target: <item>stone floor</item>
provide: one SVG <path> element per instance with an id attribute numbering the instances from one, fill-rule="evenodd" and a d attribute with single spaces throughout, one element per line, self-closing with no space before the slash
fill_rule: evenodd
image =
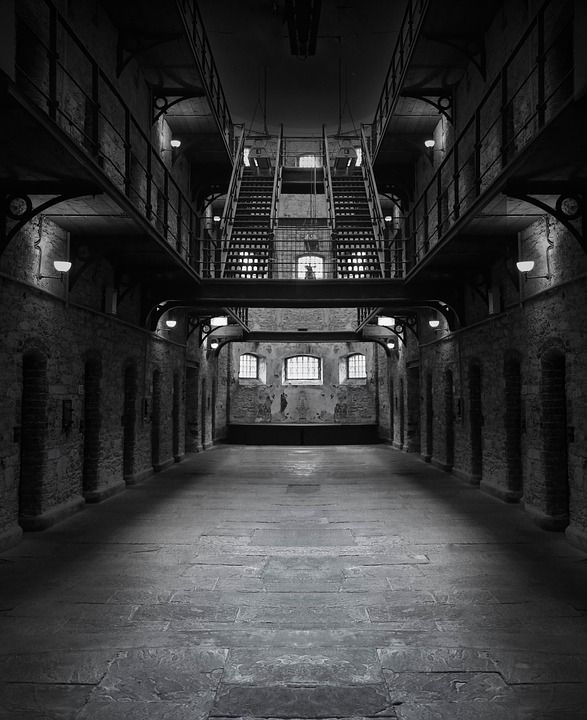
<path id="1" fill-rule="evenodd" d="M 587 716 L 587 557 L 567 544 L 563 535 L 538 530 L 518 507 L 505 505 L 412 457 L 384 447 L 271 448 L 220 447 L 195 457 L 41 534 L 28 534 L 18 547 L 0 554 L 0 718 L 14 720 L 191 720 L 233 718 L 397 718 L 403 720 L 584 720 Z"/>

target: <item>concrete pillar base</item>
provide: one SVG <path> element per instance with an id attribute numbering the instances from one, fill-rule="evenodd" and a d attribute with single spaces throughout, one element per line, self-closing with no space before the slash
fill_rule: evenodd
<path id="1" fill-rule="evenodd" d="M 453 472 L 453 465 L 449 464 L 442 460 L 436 458 L 432 456 L 430 461 L 432 465 L 446 472 Z"/>
<path id="2" fill-rule="evenodd" d="M 469 484 L 475 486 L 479 486 L 482 479 L 480 475 L 457 469 L 453 469 L 453 473 L 459 478 L 463 480 Z"/>
<path id="3" fill-rule="evenodd" d="M 79 511 L 85 505 L 85 499 L 81 496 L 75 496 L 75 497 L 56 506 L 45 512 L 35 516 L 21 516 L 18 520 L 24 531 L 39 531 L 48 528 Z"/>
<path id="4" fill-rule="evenodd" d="M 587 531 L 581 528 L 571 525 L 566 528 L 565 533 L 566 537 L 569 543 L 575 547 L 587 553 Z"/>
<path id="5" fill-rule="evenodd" d="M 522 492 L 510 490 L 486 480 L 482 480 L 480 483 L 480 489 L 487 494 L 492 495 L 507 503 L 518 503 L 522 497 Z"/>
<path id="6" fill-rule="evenodd" d="M 122 491 L 126 488 L 126 483 L 122 481 L 117 483 L 92 490 L 84 492 L 84 496 L 86 503 L 98 503 Z"/>
<path id="7" fill-rule="evenodd" d="M 0 550 L 4 550 L 14 546 L 18 544 L 22 538 L 23 533 L 23 529 L 17 523 L 14 526 L 3 531 L 0 535 Z"/>
<path id="8" fill-rule="evenodd" d="M 151 476 L 154 472 L 153 468 L 149 468 L 142 471 L 140 471 L 131 475 L 124 475 L 124 481 L 126 485 L 134 485 L 139 483 Z"/>
<path id="9" fill-rule="evenodd" d="M 171 467 L 174 463 L 174 458 L 168 458 L 168 459 L 162 462 L 155 464 L 153 468 L 156 473 L 160 472 Z"/>
<path id="10" fill-rule="evenodd" d="M 536 524 L 543 529 L 551 531 L 562 531 L 568 526 L 568 515 L 551 515 L 531 505 L 524 503 L 524 509 Z"/>

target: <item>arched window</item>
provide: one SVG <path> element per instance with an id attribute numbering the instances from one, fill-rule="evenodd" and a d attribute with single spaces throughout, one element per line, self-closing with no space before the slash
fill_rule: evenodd
<path id="1" fill-rule="evenodd" d="M 366 360 L 365 355 L 359 353 L 355 353 L 347 356 L 347 361 L 348 379 L 361 379 L 366 378 Z"/>
<path id="2" fill-rule="evenodd" d="M 367 377 L 366 366 L 366 358 L 364 354 L 360 353 L 352 353 L 339 359 L 339 382 L 342 383 L 349 381 L 364 381 L 357 384 L 363 384 Z"/>
<path id="3" fill-rule="evenodd" d="M 240 356 L 239 369 L 239 378 L 248 379 L 257 379 L 258 377 L 259 358 L 253 354 L 244 354 Z"/>
<path id="4" fill-rule="evenodd" d="M 243 384 L 247 384 L 247 381 L 256 381 L 264 383 L 266 379 L 266 362 L 264 358 L 251 353 L 243 353 L 239 359 L 239 381 L 243 381 Z"/>
<path id="5" fill-rule="evenodd" d="M 309 355 L 297 355 L 285 359 L 284 368 L 284 381 L 297 384 L 318 384 L 322 382 L 322 369 L 321 358 Z"/>
<path id="6" fill-rule="evenodd" d="M 297 261 L 297 279 L 320 279 L 324 277 L 324 260 L 321 256 L 311 255 L 305 255 L 299 257 Z"/>

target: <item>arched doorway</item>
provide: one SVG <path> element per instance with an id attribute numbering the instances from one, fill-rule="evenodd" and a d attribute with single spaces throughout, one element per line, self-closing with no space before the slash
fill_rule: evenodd
<path id="1" fill-rule="evenodd" d="M 403 449 L 405 445 L 405 408 L 404 385 L 404 380 L 400 379 L 399 395 L 398 399 L 399 409 L 399 445 L 400 449 Z"/>
<path id="2" fill-rule="evenodd" d="M 198 448 L 198 367 L 194 366 L 186 366 L 185 393 L 185 452 L 196 452 Z"/>
<path id="3" fill-rule="evenodd" d="M 205 449 L 206 443 L 206 432 L 207 402 L 207 386 L 206 381 L 207 380 L 203 379 L 201 385 L 201 395 L 200 399 L 201 403 L 200 440 L 202 450 Z"/>
<path id="4" fill-rule="evenodd" d="M 482 394 L 481 367 L 479 361 L 472 361 L 469 366 L 469 407 L 470 411 L 469 418 L 470 444 L 471 453 L 470 458 L 470 468 L 471 466 L 470 478 L 472 483 L 477 484 L 481 481 L 483 465 L 482 430 Z"/>
<path id="5" fill-rule="evenodd" d="M 34 518 L 43 513 L 43 494 L 47 465 L 47 447 L 48 425 L 47 407 L 48 395 L 47 360 L 41 353 L 32 352 L 24 355 L 22 371 L 22 392 L 20 462 L 19 501 L 18 514 L 20 523 L 24 530 L 34 528 Z"/>
<path id="6" fill-rule="evenodd" d="M 426 379 L 425 411 L 426 413 L 426 448 L 424 456 L 425 461 L 430 462 L 432 458 L 434 449 L 433 444 L 434 413 L 433 402 L 433 381 L 432 374 L 428 372 Z"/>
<path id="7" fill-rule="evenodd" d="M 452 370 L 448 369 L 445 372 L 444 395 L 444 409 L 445 431 L 445 469 L 448 471 L 452 470 L 454 463 L 454 446 L 455 442 L 454 425 L 454 387 L 453 374 Z"/>
<path id="8" fill-rule="evenodd" d="M 180 418 L 181 396 L 181 386 L 179 373 L 175 371 L 173 378 L 172 418 L 172 451 L 175 461 L 177 462 L 181 459 L 180 452 Z"/>
<path id="9" fill-rule="evenodd" d="M 135 363 L 126 367 L 124 375 L 124 401 L 123 424 L 123 474 L 126 482 L 132 482 L 134 473 L 135 459 L 136 404 L 137 392 L 137 372 Z"/>
<path id="10" fill-rule="evenodd" d="M 160 468 L 160 447 L 161 413 L 161 370 L 155 369 L 152 376 L 152 404 L 151 427 L 151 464 L 156 471 Z"/>
<path id="11" fill-rule="evenodd" d="M 546 352 L 541 361 L 541 380 L 540 393 L 542 417 L 542 457 L 545 485 L 545 511 L 550 521 L 546 526 L 554 529 L 563 529 L 568 525 L 569 519 L 568 441 L 567 432 L 566 373 L 565 355 L 557 350 Z"/>
<path id="12" fill-rule="evenodd" d="M 101 361 L 97 359 L 91 359 L 85 362 L 84 371 L 84 400 L 83 423 L 84 432 L 83 447 L 82 489 L 87 500 L 87 494 L 97 490 L 99 483 L 100 453 L 101 409 L 101 380 L 102 370 Z"/>
<path id="13" fill-rule="evenodd" d="M 519 500 L 523 494 L 522 447 L 522 392 L 520 362 L 517 357 L 512 356 L 506 358 L 504 362 L 504 390 L 505 394 L 504 401 L 505 446 L 506 464 L 506 488 L 508 500 Z"/>

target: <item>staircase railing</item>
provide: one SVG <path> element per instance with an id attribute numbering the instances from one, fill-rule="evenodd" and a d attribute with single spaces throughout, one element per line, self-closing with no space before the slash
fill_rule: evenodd
<path id="1" fill-rule="evenodd" d="M 270 214 L 270 228 L 272 235 L 272 256 L 275 248 L 274 240 L 275 236 L 274 234 L 278 223 L 277 212 L 279 197 L 281 188 L 283 157 L 282 159 L 283 145 L 283 124 L 280 128 L 280 133 L 278 137 L 275 159 L 275 165 Z M 272 259 L 270 259 L 269 266 L 269 277 L 272 277 L 273 272 L 272 263 Z"/>
<path id="2" fill-rule="evenodd" d="M 325 193 L 326 197 L 329 222 L 332 233 L 334 233 L 336 228 L 336 221 L 334 201 L 332 186 L 332 180 L 330 166 L 330 157 L 328 143 L 325 126 L 323 124 L 322 131 L 322 138 L 323 152 Z"/>
<path id="3" fill-rule="evenodd" d="M 220 226 L 221 250 L 221 260 L 220 275 L 224 277 L 224 271 L 231 239 L 232 230 L 234 223 L 235 214 L 244 167 L 245 130 L 243 126 L 237 147 L 236 154 L 223 213 Z"/>
<path id="4" fill-rule="evenodd" d="M 370 151 L 365 133 L 362 126 L 360 135 L 362 156 L 361 163 L 362 174 L 364 179 L 368 202 L 374 231 L 375 239 L 382 275 L 385 275 L 385 239 L 386 227 L 380 202 L 379 195 L 373 171 Z"/>

